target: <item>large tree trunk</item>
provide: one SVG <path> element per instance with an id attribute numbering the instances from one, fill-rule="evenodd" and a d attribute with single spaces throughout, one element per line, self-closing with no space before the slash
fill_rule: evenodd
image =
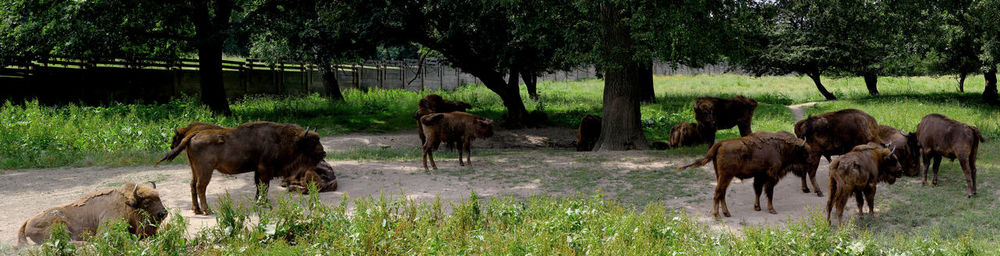
<path id="1" fill-rule="evenodd" d="M 224 31 L 227 27 L 233 6 L 232 0 L 218 0 L 211 3 L 207 2 L 199 2 L 194 5 L 193 22 L 194 20 L 199 60 L 199 68 L 201 95 L 201 100 L 215 113 L 229 115 L 231 113 L 225 93 L 222 69 L 222 48 L 226 38 Z"/>
<path id="2" fill-rule="evenodd" d="M 513 82 L 504 81 L 503 76 L 498 72 L 491 70 L 479 70 L 467 69 L 467 71 L 479 78 L 488 89 L 499 95 L 508 112 L 506 116 L 506 126 L 515 127 L 523 127 L 527 112 L 524 104 L 519 92 L 519 86 L 517 82 L 517 71 L 512 71 Z"/>
<path id="3" fill-rule="evenodd" d="M 632 60 L 635 51 L 629 29 L 622 20 L 626 15 L 621 13 L 621 8 L 617 8 L 613 3 L 605 2 L 600 4 L 600 20 L 602 24 L 601 35 L 601 49 L 607 58 L 607 63 L 604 67 L 605 88 L 604 86 L 601 134 L 595 146 L 594 151 L 629 150 L 636 149 L 643 150 L 648 148 L 641 124 L 640 104 L 642 89 L 635 83 L 636 79 L 631 76 L 641 72 L 649 63 L 638 63 Z"/>
<path id="4" fill-rule="evenodd" d="M 825 98 L 827 100 L 836 100 L 837 98 L 825 88 L 821 82 L 820 77 L 820 73 L 816 72 L 817 73 L 813 73 L 809 74 L 809 76 L 814 82 L 817 88 L 820 92 Z"/>
<path id="5" fill-rule="evenodd" d="M 998 104 L 998 100 L 997 79 L 996 74 L 997 70 L 996 67 L 991 67 L 990 69 L 984 72 L 985 83 L 985 87 L 982 96 L 983 101 L 989 104 L 994 105 Z"/>
<path id="6" fill-rule="evenodd" d="M 869 93 L 872 96 L 879 95 L 879 92 L 877 86 L 877 76 L 878 75 L 873 72 L 868 72 L 863 75 L 864 80 Z"/>
<path id="7" fill-rule="evenodd" d="M 959 75 L 959 92 L 964 92 L 964 81 L 966 80 L 968 73 L 964 72 L 960 72 Z"/>
<path id="8" fill-rule="evenodd" d="M 328 65 L 321 65 L 322 79 L 323 86 L 326 90 L 326 96 L 330 98 L 331 101 L 343 101 L 344 99 L 341 91 L 339 85 L 338 81 L 336 77 L 336 68 L 331 66 L 327 64 Z"/>
<path id="9" fill-rule="evenodd" d="M 537 74 L 530 72 L 521 72 L 521 76 L 525 83 L 526 87 L 528 93 L 530 98 L 537 101 L 539 97 L 537 93 Z"/>
<path id="10" fill-rule="evenodd" d="M 640 101 L 643 103 L 655 103 L 656 101 L 654 88 L 653 77 L 652 61 L 643 62 L 638 71 L 633 78 L 637 79 L 637 84 L 641 90 L 640 95 Z"/>

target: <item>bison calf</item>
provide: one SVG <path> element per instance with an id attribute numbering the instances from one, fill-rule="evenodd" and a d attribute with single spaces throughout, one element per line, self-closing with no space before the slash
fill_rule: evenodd
<path id="1" fill-rule="evenodd" d="M 309 170 L 290 177 L 286 177 L 279 186 L 286 187 L 289 191 L 298 192 L 304 194 L 308 194 L 308 184 L 312 183 L 316 186 L 317 192 L 322 192 L 335 191 L 338 186 L 337 179 L 332 167 L 329 163 L 322 161 L 313 170 Z"/>
<path id="2" fill-rule="evenodd" d="M 922 156 L 924 169 L 923 176 L 923 184 L 926 185 L 927 177 L 931 159 L 934 161 L 933 171 L 934 175 L 932 183 L 937 186 L 939 167 L 942 157 L 947 157 L 954 161 L 957 157 L 964 172 L 967 185 L 967 198 L 976 194 L 976 161 L 979 142 L 985 141 L 978 128 L 950 119 L 943 115 L 937 114 L 930 114 L 925 116 L 917 126 L 916 135 Z"/>
<path id="3" fill-rule="evenodd" d="M 801 120 L 795 123 L 794 129 L 796 136 L 807 141 L 811 148 L 818 151 L 815 155 L 817 162 L 820 156 L 824 156 L 830 161 L 830 156 L 843 154 L 848 152 L 856 146 L 873 142 L 878 143 L 882 141 L 879 135 L 880 130 L 875 119 L 863 111 L 855 109 L 846 109 L 838 111 L 826 113 Z M 815 181 L 816 169 L 807 170 L 808 177 L 811 181 L 817 196 L 822 196 L 822 192 Z M 806 193 L 810 192 L 806 184 L 807 176 L 802 176 L 802 190 Z"/>
<path id="4" fill-rule="evenodd" d="M 152 236 L 157 230 L 158 225 L 165 219 L 168 214 L 161 201 L 157 191 L 152 187 L 130 183 L 115 188 L 93 192 L 74 202 L 60 206 L 48 209 L 28 219 L 20 228 L 18 232 L 18 246 L 26 245 L 29 238 L 37 244 L 42 242 L 50 237 L 50 226 L 59 223 L 65 225 L 69 233 L 71 240 L 80 241 L 84 233 L 96 234 L 100 225 L 108 220 L 123 219 L 129 224 L 129 232 L 144 237 Z"/>
<path id="5" fill-rule="evenodd" d="M 675 148 L 685 146 L 691 146 L 703 144 L 708 144 L 712 143 L 713 138 L 706 139 L 708 133 L 713 133 L 716 131 L 697 123 L 681 122 L 670 129 L 669 138 L 669 148 Z"/>
<path id="6" fill-rule="evenodd" d="M 170 148 L 173 149 L 177 147 L 184 138 L 190 135 L 203 130 L 221 129 L 226 128 L 218 125 L 196 121 L 191 123 L 187 127 L 174 128 L 174 135 L 172 139 Z"/>
<path id="7" fill-rule="evenodd" d="M 591 151 L 595 145 L 600 135 L 602 118 L 596 115 L 588 114 L 582 119 L 578 128 L 577 141 L 577 151 Z"/>
<path id="8" fill-rule="evenodd" d="M 493 136 L 493 129 L 492 120 L 463 112 L 453 112 L 451 113 L 441 113 L 426 115 L 420 119 L 423 131 L 427 139 L 423 146 L 423 166 L 428 170 L 427 161 L 429 157 L 432 168 L 437 169 L 432 153 L 438 146 L 440 142 L 453 143 L 457 143 L 459 151 L 459 162 L 462 167 L 467 163 L 471 163 L 471 153 L 470 149 L 471 143 L 474 139 L 479 138 L 485 139 Z M 467 156 L 467 162 L 462 161 L 463 151 Z"/>
<path id="9" fill-rule="evenodd" d="M 691 167 L 699 167 L 713 160 L 717 179 L 712 214 L 718 219 L 720 204 L 725 217 L 731 217 L 725 199 L 726 191 L 733 178 L 745 179 L 754 178 L 755 199 L 754 210 L 760 211 L 760 196 L 762 188 L 766 192 L 768 200 L 768 211 L 773 214 L 777 214 L 772 205 L 773 189 L 778 181 L 790 171 L 799 173 L 810 168 L 815 169 L 818 164 L 818 158 L 809 157 L 810 151 L 805 143 L 788 132 L 757 132 L 744 137 L 724 140 L 714 144 L 705 157 L 691 164 L 678 168 L 678 171 Z"/>
<path id="10" fill-rule="evenodd" d="M 755 100 L 742 96 L 737 96 L 729 99 L 725 99 L 714 97 L 707 97 L 697 98 L 694 103 L 695 118 L 699 124 L 710 129 L 711 133 L 703 134 L 707 143 L 713 143 L 715 139 L 715 131 L 721 129 L 729 129 L 738 126 L 741 136 L 746 136 L 752 133 L 751 126 L 754 111 L 758 104 Z"/>
<path id="11" fill-rule="evenodd" d="M 466 111 L 473 106 L 467 103 L 459 101 L 445 100 L 440 95 L 434 94 L 430 94 L 418 101 L 418 108 L 413 118 L 417 121 L 418 135 L 423 144 L 426 140 L 420 124 L 420 118 L 426 115 L 434 113 L 466 112 Z M 450 148 L 454 146 L 450 144 Z"/>
<path id="12" fill-rule="evenodd" d="M 890 145 L 893 149 L 888 149 L 876 143 L 867 143 L 869 144 L 856 146 L 852 151 L 839 157 L 830 164 L 830 196 L 826 205 L 827 220 L 832 223 L 830 216 L 832 208 L 836 206 L 838 221 L 838 225 L 842 223 L 843 210 L 849 198 L 853 194 L 857 202 L 860 217 L 863 213 L 864 200 L 868 202 L 869 214 L 874 214 L 874 198 L 878 182 L 894 183 L 896 179 L 902 175 L 901 167 L 894 153 L 898 148 Z"/>

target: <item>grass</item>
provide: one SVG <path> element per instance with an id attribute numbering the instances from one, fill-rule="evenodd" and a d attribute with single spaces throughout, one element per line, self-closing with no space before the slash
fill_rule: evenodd
<path id="1" fill-rule="evenodd" d="M 420 203 L 382 196 L 375 198 L 345 199 L 341 205 L 328 206 L 321 203 L 318 196 L 278 199 L 273 207 L 263 208 L 257 204 L 239 204 L 225 195 L 219 201 L 217 217 L 220 225 L 205 228 L 190 238 L 183 236 L 187 221 L 180 217 L 172 218 L 150 239 L 140 239 L 127 233 L 127 225 L 123 222 L 106 223 L 102 233 L 94 235 L 86 245 L 77 246 L 66 242 L 67 236 L 55 231 L 56 238 L 28 252 L 39 255 L 149 255 L 325 255 L 329 254 L 360 255 L 661 255 L 671 254 L 702 255 L 969 255 L 999 253 L 995 234 L 966 233 L 954 236 L 931 232 L 918 237 L 881 237 L 849 227 L 834 230 L 816 213 L 802 220 L 792 222 L 787 228 L 749 227 L 740 234 L 714 232 L 681 213 L 669 211 L 660 204 L 651 204 L 641 210 L 636 210 L 600 196 L 560 198 L 532 197 L 525 200 L 506 198 L 483 200 L 473 192 L 467 200 L 447 205 L 453 212 L 447 215 L 442 201 Z M 356 208 L 349 213 L 345 206 L 352 200 Z"/>

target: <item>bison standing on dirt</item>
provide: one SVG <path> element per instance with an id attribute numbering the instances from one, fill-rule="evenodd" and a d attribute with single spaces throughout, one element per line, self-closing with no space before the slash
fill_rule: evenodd
<path id="1" fill-rule="evenodd" d="M 420 119 L 422 127 L 427 139 L 423 146 L 423 166 L 428 170 L 427 161 L 429 157 L 432 168 L 437 169 L 432 152 L 437 149 L 440 142 L 453 143 L 457 143 L 459 151 L 459 162 L 461 167 L 467 163 L 471 164 L 471 152 L 470 147 L 473 140 L 477 138 L 485 139 L 493 136 L 493 129 L 492 120 L 463 112 L 453 112 L 451 113 L 441 113 L 426 115 Z M 467 156 L 466 162 L 462 161 L 463 151 Z"/>
<path id="2" fill-rule="evenodd" d="M 80 241 L 84 233 L 97 234 L 99 226 L 107 220 L 124 219 L 129 225 L 129 232 L 146 238 L 156 233 L 159 224 L 167 217 L 168 213 L 163 205 L 155 188 L 132 183 L 128 183 L 116 188 L 109 189 L 93 192 L 74 202 L 60 206 L 48 209 L 28 219 L 20 228 L 18 232 L 18 247 L 27 244 L 29 238 L 37 244 L 42 242 L 50 237 L 50 226 L 59 223 L 65 225 L 69 233 L 71 240 Z"/>
<path id="3" fill-rule="evenodd" d="M 669 147 L 674 148 L 686 146 L 691 146 L 709 143 L 713 142 L 705 139 L 706 135 L 710 133 L 714 134 L 715 130 L 709 128 L 697 123 L 681 122 L 670 129 L 669 138 Z"/>
<path id="4" fill-rule="evenodd" d="M 848 152 L 858 145 L 862 145 L 871 142 L 882 142 L 878 125 L 874 118 L 861 110 L 853 109 L 846 109 L 838 111 L 826 113 L 801 120 L 795 123 L 795 133 L 797 137 L 806 141 L 819 154 L 814 154 L 818 163 L 819 156 L 825 156 L 830 162 L 830 156 L 843 154 Z M 816 169 L 806 170 L 817 196 L 823 196 L 822 192 L 815 181 Z M 802 190 L 806 193 L 810 192 L 806 184 L 807 177 L 802 176 Z"/>
<path id="5" fill-rule="evenodd" d="M 591 151 L 595 145 L 600 136 L 602 118 L 596 115 L 588 114 L 582 119 L 578 128 L 577 139 L 577 151 Z"/>
<path id="6" fill-rule="evenodd" d="M 874 217 L 874 199 L 879 181 L 894 184 L 895 180 L 902 175 L 902 168 L 894 153 L 898 148 L 893 145 L 889 145 L 890 149 L 876 143 L 868 143 L 868 144 L 856 146 L 852 151 L 839 157 L 830 164 L 830 196 L 826 205 L 827 220 L 832 223 L 830 216 L 831 210 L 836 206 L 838 221 L 838 225 L 842 223 L 843 210 L 852 193 L 857 201 L 859 216 L 863 214 L 864 200 L 868 203 L 869 211 Z"/>
<path id="7" fill-rule="evenodd" d="M 815 169 L 818 164 L 818 157 L 810 157 L 809 145 L 788 132 L 756 132 L 748 136 L 724 140 L 714 144 L 704 158 L 685 166 L 678 168 L 678 171 L 691 167 L 697 167 L 706 164 L 710 161 L 714 161 L 714 167 L 717 178 L 717 184 L 714 197 L 712 215 L 718 218 L 720 204 L 724 216 L 731 217 L 725 199 L 727 189 L 733 178 L 745 179 L 750 178 L 754 179 L 755 198 L 754 211 L 760 211 L 760 195 L 763 188 L 768 196 L 768 211 L 773 214 L 777 214 L 772 205 L 773 189 L 779 180 L 789 172 L 798 174 L 810 168 Z"/>
<path id="8" fill-rule="evenodd" d="M 698 123 L 711 131 L 707 134 L 703 134 L 706 144 L 714 143 L 716 130 L 727 129 L 738 126 L 741 136 L 746 136 L 752 133 L 751 127 L 754 111 L 758 104 L 755 100 L 742 96 L 737 96 L 729 99 L 725 99 L 714 97 L 705 97 L 697 98 L 694 103 L 695 118 Z"/>
<path id="9" fill-rule="evenodd" d="M 894 148 L 894 154 L 903 169 L 903 174 L 910 176 L 917 176 L 920 172 L 919 151 L 919 147 L 915 133 L 908 134 L 891 127 L 883 125 L 879 125 L 881 139 L 883 144 L 891 144 Z"/>
<path id="10" fill-rule="evenodd" d="M 418 108 L 413 118 L 417 121 L 418 135 L 422 144 L 427 140 L 423 131 L 419 119 L 425 115 L 436 113 L 465 112 L 472 107 L 470 104 L 459 101 L 445 100 L 440 95 L 434 94 L 430 94 L 418 101 Z M 448 146 L 453 148 L 453 144 Z"/>
<path id="11" fill-rule="evenodd" d="M 325 153 L 316 132 L 306 130 L 295 124 L 281 124 L 270 122 L 251 122 L 232 128 L 204 130 L 191 134 L 183 139 L 176 148 L 172 149 L 160 162 L 172 160 L 182 151 L 186 149 L 192 172 L 191 186 L 193 209 L 196 214 L 210 214 L 205 192 L 214 170 L 227 174 L 254 172 L 254 179 L 256 187 L 263 187 L 266 192 L 270 180 L 275 177 L 288 177 L 312 170 L 324 159 Z M 260 190 L 257 190 L 257 199 L 261 198 Z"/>
<path id="12" fill-rule="evenodd" d="M 976 194 L 976 161 L 979 143 L 985 140 L 978 128 L 950 119 L 943 115 L 937 114 L 930 114 L 925 116 L 917 126 L 916 135 L 922 156 L 924 169 L 923 176 L 923 184 L 926 185 L 928 171 L 930 167 L 930 160 L 934 161 L 933 169 L 934 175 L 932 184 L 937 185 L 939 167 L 942 157 L 947 157 L 954 161 L 957 157 L 964 172 L 967 185 L 967 198 Z"/>

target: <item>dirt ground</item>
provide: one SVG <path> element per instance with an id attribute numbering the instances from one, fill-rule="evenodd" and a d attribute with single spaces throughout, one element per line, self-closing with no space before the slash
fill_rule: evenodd
<path id="1" fill-rule="evenodd" d="M 573 152 L 575 130 L 558 128 L 520 130 L 515 132 L 501 131 L 492 140 L 473 142 L 473 166 L 460 168 L 454 158 L 438 157 L 439 170 L 427 172 L 420 167 L 419 161 L 329 161 L 337 173 L 340 186 L 337 191 L 320 194 L 322 199 L 327 204 L 339 204 L 345 195 L 354 198 L 374 196 L 384 193 L 389 196 L 402 196 L 419 201 L 431 201 L 438 197 L 446 201 L 460 201 L 467 198 L 472 190 L 482 197 L 547 195 L 568 196 L 600 190 L 609 198 L 641 205 L 654 201 L 664 201 L 667 207 L 681 210 L 718 230 L 738 231 L 745 225 L 784 225 L 790 221 L 823 209 L 827 198 L 801 192 L 799 177 L 792 175 L 786 177 L 776 186 L 774 205 L 779 214 L 770 214 L 765 211 L 753 211 L 753 189 L 750 180 L 736 180 L 728 192 L 728 201 L 733 217 L 716 220 L 710 216 L 712 191 L 716 183 L 710 165 L 678 173 L 675 167 L 693 161 L 694 157 L 670 156 L 657 151 L 635 152 Z M 121 185 L 126 182 L 156 181 L 164 205 L 173 212 L 178 212 L 190 221 L 189 234 L 215 223 L 214 216 L 196 216 L 191 213 L 190 170 L 186 164 L 173 164 L 159 167 L 145 166 L 113 168 L 99 167 L 14 170 L 0 171 L 0 245 L 14 245 L 17 230 L 26 219 L 45 209 L 71 202 L 92 191 Z M 420 145 L 414 131 L 378 135 L 356 134 L 322 138 L 328 151 L 353 150 L 360 148 L 415 148 Z M 216 173 L 207 191 L 210 205 L 215 205 L 215 200 L 227 192 L 237 199 L 248 200 L 254 193 L 252 174 L 224 175 Z M 823 160 L 817 176 L 823 192 L 828 192 L 827 162 Z M 274 179 L 269 194 L 274 199 L 287 192 Z M 500 153 L 477 155 L 476 150 L 484 148 L 503 149 Z M 849 204 L 845 216 L 853 216 L 857 209 Z"/>

